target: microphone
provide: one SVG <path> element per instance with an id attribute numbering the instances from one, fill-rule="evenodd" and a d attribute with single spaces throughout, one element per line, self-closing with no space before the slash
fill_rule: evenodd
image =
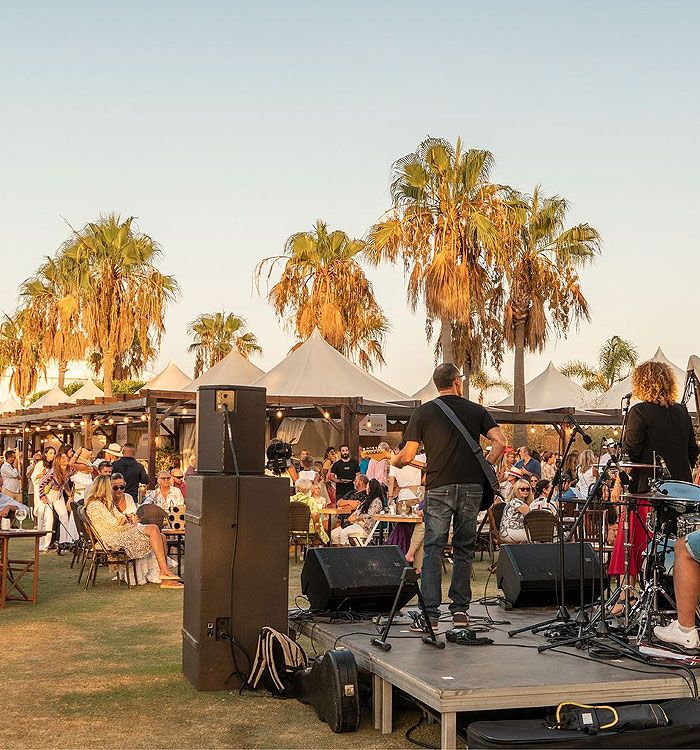
<path id="1" fill-rule="evenodd" d="M 582 438 L 585 444 L 588 445 L 592 443 L 592 439 L 582 428 L 574 416 L 569 414 L 564 418 L 570 422 L 574 429 L 574 433 L 578 433 Z"/>
<path id="2" fill-rule="evenodd" d="M 622 400 L 625 401 L 630 401 L 632 397 L 632 392 L 631 392 L 623 396 Z"/>

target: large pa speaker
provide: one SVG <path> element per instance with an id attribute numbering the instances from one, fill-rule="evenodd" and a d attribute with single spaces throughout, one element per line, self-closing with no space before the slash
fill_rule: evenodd
<path id="1" fill-rule="evenodd" d="M 385 546 L 318 548 L 311 548 L 307 550 L 301 577 L 302 593 L 308 598 L 312 611 L 347 611 L 381 613 L 390 611 L 399 586 L 402 572 L 407 563 L 398 546 L 386 545 Z M 417 585 L 406 583 L 398 606 L 406 605 L 417 593 Z"/>
<path id="2" fill-rule="evenodd" d="M 198 690 L 233 690 L 241 685 L 239 677 L 230 677 L 235 670 L 246 678 L 256 649 L 258 636 L 264 625 L 286 633 L 288 609 L 288 530 L 289 484 L 286 478 L 259 476 L 203 476 L 195 474 L 188 477 L 186 549 L 184 579 L 183 646 L 183 673 Z"/>
<path id="3" fill-rule="evenodd" d="M 557 599 L 561 577 L 559 547 L 557 543 L 534 543 L 532 544 L 505 544 L 500 547 L 497 572 L 497 582 L 507 601 L 514 607 L 558 605 Z M 578 602 L 579 584 L 579 544 L 565 543 L 564 578 L 566 603 Z M 599 594 L 600 559 L 589 543 L 584 543 L 584 590 L 587 602 Z"/>
<path id="4" fill-rule="evenodd" d="M 222 385 L 204 385 L 197 388 L 197 472 L 201 474 L 223 474 L 262 475 L 264 471 L 265 451 L 266 389 L 257 387 Z M 237 469 L 229 446 L 228 433 L 229 425 L 235 447 Z"/>

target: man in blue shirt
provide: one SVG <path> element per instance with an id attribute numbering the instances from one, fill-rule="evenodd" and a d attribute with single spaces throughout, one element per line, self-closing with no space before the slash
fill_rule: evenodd
<path id="1" fill-rule="evenodd" d="M 541 465 L 539 461 L 533 458 L 529 446 L 523 446 L 518 449 L 519 460 L 515 464 L 515 468 L 520 468 L 529 474 L 537 476 L 539 480 L 541 476 Z"/>

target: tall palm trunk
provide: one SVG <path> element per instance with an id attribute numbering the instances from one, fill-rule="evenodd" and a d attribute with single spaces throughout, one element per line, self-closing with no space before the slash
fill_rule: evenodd
<path id="1" fill-rule="evenodd" d="M 114 373 L 115 356 L 113 351 L 110 349 L 105 349 L 103 357 L 103 388 L 105 397 L 112 397 L 113 393 L 112 388 Z"/>
<path id="2" fill-rule="evenodd" d="M 65 387 L 65 380 L 68 364 L 67 360 L 59 360 L 58 365 L 58 386 L 62 391 Z"/>
<path id="3" fill-rule="evenodd" d="M 514 412 L 521 413 L 526 410 L 525 375 L 524 370 L 525 330 L 525 320 L 519 320 L 515 323 L 514 338 Z M 514 444 L 518 447 L 526 444 L 527 438 L 527 426 L 523 424 L 521 425 L 515 424 L 513 430 L 514 440 Z"/>
<path id="4" fill-rule="evenodd" d="M 468 399 L 470 394 L 470 380 L 472 367 L 471 366 L 471 357 L 465 357 L 462 369 L 463 377 L 463 396 Z M 479 402 L 482 403 L 483 399 Z"/>
<path id="5" fill-rule="evenodd" d="M 450 319 L 442 317 L 441 322 L 440 343 L 442 354 L 442 363 L 454 363 L 454 349 L 452 335 L 452 328 Z"/>

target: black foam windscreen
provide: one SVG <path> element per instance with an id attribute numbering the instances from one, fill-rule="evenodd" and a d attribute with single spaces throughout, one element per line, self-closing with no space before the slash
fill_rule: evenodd
<path id="1" fill-rule="evenodd" d="M 501 546 L 499 553 L 497 576 L 498 587 L 502 590 L 507 601 L 514 607 L 557 605 L 558 583 L 561 579 L 559 544 L 555 543 L 537 543 L 533 544 L 505 544 Z M 564 568 L 563 572 L 566 602 L 571 603 L 578 601 L 579 583 L 579 544 L 567 542 L 564 546 Z M 587 601 L 591 601 L 595 592 L 599 593 L 600 560 L 590 543 L 584 543 L 584 567 L 583 571 L 584 593 Z"/>
<path id="2" fill-rule="evenodd" d="M 399 586 L 402 572 L 408 565 L 399 547 L 391 545 L 361 547 L 308 548 L 301 576 L 302 592 L 308 598 L 312 611 L 348 611 L 382 613 L 390 611 Z M 417 593 L 416 584 L 405 583 L 399 607 L 405 606 Z"/>

